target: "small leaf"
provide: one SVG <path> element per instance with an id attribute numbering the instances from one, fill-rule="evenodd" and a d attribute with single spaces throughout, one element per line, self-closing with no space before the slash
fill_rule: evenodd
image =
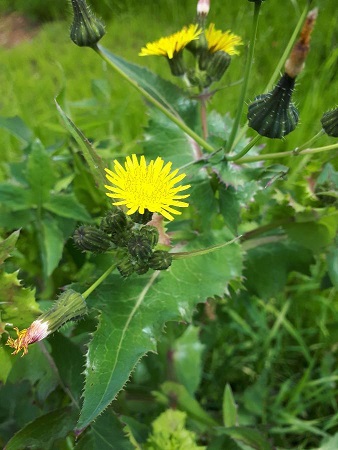
<path id="1" fill-rule="evenodd" d="M 10 256 L 11 252 L 15 249 L 16 243 L 20 233 L 20 229 L 12 233 L 9 237 L 1 242 L 0 243 L 0 265 L 2 265 L 5 260 Z"/>
<path id="2" fill-rule="evenodd" d="M 250 448 L 258 450 L 273 450 L 273 448 L 268 441 L 260 432 L 255 429 L 247 428 L 249 427 L 235 427 L 231 428 L 220 428 L 216 431 L 221 434 L 226 434 L 239 443 L 243 443 L 249 446 Z"/>
<path id="3" fill-rule="evenodd" d="M 28 209 L 31 207 L 31 195 L 29 191 L 24 187 L 5 182 L 0 184 L 0 204 L 7 207 L 12 211 L 18 211 Z"/>
<path id="4" fill-rule="evenodd" d="M 0 302 L 1 320 L 8 323 L 12 323 L 19 328 L 27 327 L 30 323 L 34 321 L 37 316 L 40 312 L 39 307 L 35 300 L 35 291 L 27 288 L 22 287 L 17 277 L 19 272 L 15 272 L 10 274 L 6 273 L 0 273 Z"/>
<path id="5" fill-rule="evenodd" d="M 39 141 L 37 141 L 32 145 L 32 149 L 28 159 L 27 168 L 27 180 L 30 185 L 30 189 L 32 204 L 40 206 L 49 199 L 50 193 L 55 181 L 55 177 L 51 162 L 51 158 Z"/>
<path id="6" fill-rule="evenodd" d="M 44 270 L 45 277 L 49 277 L 57 266 L 62 256 L 64 241 L 63 232 L 58 228 L 57 222 L 50 218 L 46 218 L 41 222 L 43 251 L 42 258 Z"/>
<path id="7" fill-rule="evenodd" d="M 75 445 L 74 450 L 133 450 L 134 446 L 129 441 L 124 433 L 120 422 L 110 409 L 109 409 L 96 419 L 96 421 L 81 436 L 77 444 Z"/>
<path id="8" fill-rule="evenodd" d="M 225 427 L 234 427 L 238 425 L 237 420 L 237 406 L 234 400 L 233 394 L 231 388 L 229 384 L 227 384 L 224 391 L 223 400 L 222 411 L 223 409 L 223 422 Z"/>
<path id="9" fill-rule="evenodd" d="M 85 222 L 92 221 L 90 216 L 82 204 L 81 205 L 74 194 L 52 194 L 48 202 L 44 204 L 44 208 L 53 213 L 59 216 Z"/>
<path id="10" fill-rule="evenodd" d="M 103 190 L 106 182 L 104 167 L 103 162 L 89 142 L 88 140 L 64 112 L 56 100 L 55 99 L 56 106 L 59 113 L 65 124 L 67 129 L 79 145 L 85 159 L 87 163 L 91 173 L 98 187 Z"/>
<path id="11" fill-rule="evenodd" d="M 238 195 L 235 189 L 231 186 L 226 186 L 222 183 L 220 183 L 219 188 L 219 201 L 220 211 L 224 219 L 225 224 L 229 229 L 232 233 L 236 235 L 240 218 L 240 205 Z"/>
<path id="12" fill-rule="evenodd" d="M 46 414 L 36 419 L 24 427 L 14 435 L 6 445 L 6 450 L 21 450 L 25 448 L 40 450 L 43 448 L 49 448 L 50 445 L 59 439 L 65 438 L 70 431 L 74 428 L 77 416 L 77 411 L 69 407 L 67 407 Z"/>
<path id="13" fill-rule="evenodd" d="M 202 371 L 202 354 L 204 347 L 199 340 L 199 331 L 200 333 L 199 327 L 189 326 L 182 335 L 175 342 L 173 348 L 173 359 L 176 376 L 179 382 L 184 385 L 190 394 L 193 395 L 197 389 L 201 379 Z"/>
<path id="14" fill-rule="evenodd" d="M 32 130 L 28 128 L 21 118 L 17 116 L 12 117 L 0 117 L 0 127 L 5 129 L 14 136 L 18 138 L 28 144 L 28 143 L 32 142 L 33 138 L 33 134 Z"/>

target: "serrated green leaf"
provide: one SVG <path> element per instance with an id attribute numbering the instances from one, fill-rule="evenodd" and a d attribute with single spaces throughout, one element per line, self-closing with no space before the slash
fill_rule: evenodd
<path id="1" fill-rule="evenodd" d="M 0 127 L 6 130 L 14 136 L 20 139 L 26 143 L 30 143 L 33 139 L 33 134 L 32 130 L 28 128 L 21 118 L 17 116 L 12 117 L 0 117 Z"/>
<path id="2" fill-rule="evenodd" d="M 31 202 L 34 205 L 40 206 L 49 199 L 50 193 L 55 181 L 54 169 L 53 170 L 50 156 L 39 141 L 34 143 L 28 159 L 27 168 L 27 180 L 30 185 Z"/>
<path id="3" fill-rule="evenodd" d="M 7 382 L 16 385 L 23 381 L 27 380 L 31 386 L 34 386 L 34 396 L 39 403 L 45 402 L 50 393 L 54 391 L 58 385 L 60 381 L 57 373 L 51 365 L 50 360 L 39 345 L 35 345 L 30 347 L 27 355 L 23 358 L 11 355 L 14 361 L 12 369 L 8 377 Z"/>
<path id="4" fill-rule="evenodd" d="M 210 183 L 210 179 L 205 171 L 196 171 L 193 170 L 189 172 L 193 174 L 189 178 L 189 184 L 192 186 L 189 190 L 190 196 L 189 198 L 190 208 L 193 212 L 191 215 L 193 218 L 194 229 L 208 232 L 212 229 L 211 224 L 217 210 L 217 202 L 215 199 L 215 195 Z"/>
<path id="5" fill-rule="evenodd" d="M 12 211 L 17 211 L 24 210 L 30 208 L 31 204 L 31 196 L 29 191 L 23 187 L 9 183 L 10 182 L 5 182 L 0 184 L 0 204 L 7 207 Z"/>
<path id="6" fill-rule="evenodd" d="M 144 150 L 144 154 L 149 158 L 154 159 L 160 156 L 167 162 L 171 160 L 174 168 L 178 168 L 194 160 L 194 156 L 198 151 L 198 145 L 188 136 L 174 123 L 158 110 L 154 109 L 150 111 L 150 120 L 145 130 L 145 134 L 146 138 L 142 144 Z"/>
<path id="7" fill-rule="evenodd" d="M 0 275 L 0 302 L 1 320 L 8 323 L 12 323 L 19 328 L 27 327 L 37 316 L 40 312 L 39 307 L 35 300 L 35 291 L 28 288 L 23 288 L 17 277 L 19 272 L 15 272 L 10 274 L 1 272 Z"/>
<path id="8" fill-rule="evenodd" d="M 24 427 L 12 437 L 6 446 L 6 450 L 21 450 L 25 448 L 40 450 L 43 448 L 48 448 L 52 443 L 61 438 L 65 438 L 70 431 L 74 428 L 77 416 L 77 411 L 69 407 L 67 407 L 46 414 L 38 418 Z"/>
<path id="9" fill-rule="evenodd" d="M 107 410 L 104 414 L 97 418 L 95 422 L 85 432 L 83 437 L 82 435 L 74 448 L 76 450 L 130 450 L 135 449 L 123 432 L 121 424 L 111 410 Z"/>
<path id="10" fill-rule="evenodd" d="M 260 432 L 255 429 L 253 429 L 246 427 L 234 427 L 232 428 L 228 428 L 216 429 L 221 434 L 226 434 L 232 438 L 239 443 L 243 443 L 249 446 L 250 448 L 258 450 L 274 450 L 266 438 Z"/>
<path id="11" fill-rule="evenodd" d="M 48 202 L 44 204 L 44 208 L 51 212 L 60 216 L 80 221 L 87 222 L 92 220 L 90 216 L 82 204 L 81 205 L 74 194 L 52 194 Z"/>
<path id="12" fill-rule="evenodd" d="M 57 266 L 62 256 L 63 249 L 64 243 L 64 239 L 62 231 L 58 228 L 57 222 L 50 218 L 44 218 L 41 223 L 42 239 L 43 250 L 42 259 L 43 263 L 44 273 L 46 277 L 50 276 L 54 270 Z"/>
<path id="13" fill-rule="evenodd" d="M 245 264 L 246 267 L 243 275 L 246 280 L 245 284 L 251 292 L 263 298 L 268 298 L 275 295 L 283 289 L 289 272 L 296 271 L 308 274 L 310 265 L 313 264 L 314 259 L 311 251 L 292 242 L 284 241 L 286 242 L 277 242 L 264 244 L 248 251 Z"/>
<path id="14" fill-rule="evenodd" d="M 91 173 L 98 187 L 103 190 L 106 182 L 104 167 L 103 162 L 82 132 L 80 131 L 72 121 L 65 113 L 55 99 L 55 103 L 59 114 L 65 124 L 67 129 L 79 145 L 85 159 L 87 163 Z"/>
<path id="15" fill-rule="evenodd" d="M 186 119 L 194 117 L 196 109 L 196 103 L 187 98 L 186 93 L 180 88 L 168 81 L 163 79 L 154 73 L 145 68 L 129 62 L 107 50 L 101 46 L 99 46 L 100 52 L 108 59 L 119 69 L 146 91 L 150 95 L 168 109 L 175 113 L 174 109 L 179 109 L 182 117 Z"/>
<path id="16" fill-rule="evenodd" d="M 2 265 L 5 260 L 9 257 L 11 252 L 15 249 L 16 243 L 20 233 L 20 230 L 18 230 L 13 232 L 10 236 L 1 242 L 0 243 L 0 265 Z"/>
<path id="17" fill-rule="evenodd" d="M 192 313 L 197 303 L 205 301 L 208 296 L 223 294 L 228 282 L 241 274 L 241 251 L 239 245 L 231 245 L 206 255 L 187 259 L 175 260 L 170 268 L 166 271 L 152 273 L 146 276 L 129 278 L 127 283 L 117 275 L 111 276 L 108 282 L 96 290 L 91 297 L 90 303 L 102 310 L 98 327 L 89 346 L 87 358 L 86 381 L 84 393 L 84 404 L 79 423 L 80 429 L 93 421 L 115 397 L 122 388 L 139 359 L 147 352 L 156 350 L 156 341 L 160 336 L 165 322 L 172 320 L 191 320 Z M 199 249 L 207 246 L 199 241 Z"/>
<path id="18" fill-rule="evenodd" d="M 84 363 L 84 357 L 79 347 L 61 333 L 54 333 L 48 340 L 52 347 L 51 355 L 58 370 L 59 375 L 64 385 L 68 387 L 74 398 L 79 401 L 84 381 L 83 369 Z"/>
<path id="19" fill-rule="evenodd" d="M 234 400 L 233 394 L 231 388 L 229 384 L 227 384 L 224 391 L 222 407 L 223 415 L 223 422 L 225 427 L 234 427 L 238 425 L 237 420 L 237 406 Z"/>
<path id="20" fill-rule="evenodd" d="M 220 212 L 224 219 L 225 224 L 233 234 L 237 235 L 237 230 L 240 218 L 240 205 L 238 196 L 236 190 L 231 186 L 226 186 L 222 183 L 220 183 L 219 188 L 219 200 Z"/>
<path id="21" fill-rule="evenodd" d="M 202 370 L 202 354 L 204 347 L 199 340 L 199 331 L 200 333 L 199 327 L 189 326 L 181 336 L 175 342 L 173 346 L 173 362 L 176 376 L 178 381 L 183 384 L 190 394 L 193 395 L 197 389 L 201 380 Z"/>

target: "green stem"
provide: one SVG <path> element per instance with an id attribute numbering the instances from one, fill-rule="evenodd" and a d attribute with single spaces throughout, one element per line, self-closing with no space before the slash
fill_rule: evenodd
<path id="1" fill-rule="evenodd" d="M 322 136 L 326 133 L 325 132 L 322 128 L 320 131 L 309 140 L 303 144 L 301 146 L 297 148 L 298 152 L 303 149 L 307 148 L 308 147 L 316 141 Z"/>
<path id="2" fill-rule="evenodd" d="M 236 161 L 241 158 L 246 154 L 247 154 L 250 149 L 260 140 L 262 136 L 258 134 L 251 140 L 247 146 L 245 146 L 243 150 L 236 154 L 232 156 L 228 156 L 227 155 L 226 160 L 231 161 Z"/>
<path id="3" fill-rule="evenodd" d="M 202 249 L 195 250 L 186 252 L 171 253 L 171 255 L 174 260 L 181 259 L 198 256 L 210 253 L 229 245 L 240 240 L 242 236 L 239 236 L 229 241 L 221 244 L 217 244 L 213 246 Z"/>
<path id="4" fill-rule="evenodd" d="M 307 2 L 305 7 L 299 19 L 292 35 L 283 54 L 280 59 L 275 69 L 275 70 L 267 84 L 263 92 L 269 92 L 276 81 L 280 75 L 283 66 L 294 44 L 307 14 L 309 7 L 309 2 Z M 246 133 L 248 129 L 248 123 L 246 123 L 241 129 L 237 136 L 234 145 L 235 147 L 239 141 Z"/>
<path id="5" fill-rule="evenodd" d="M 98 46 L 92 47 L 97 54 L 121 76 L 130 84 L 136 89 L 151 103 L 157 108 L 165 115 L 183 131 L 198 143 L 202 147 L 206 150 L 212 153 L 216 149 L 207 142 L 184 123 L 181 118 L 170 111 L 166 108 L 157 100 L 143 88 L 134 80 L 131 78 L 122 70 L 109 59 L 102 48 Z"/>
<path id="6" fill-rule="evenodd" d="M 85 299 L 102 283 L 113 270 L 117 267 L 117 263 L 113 263 L 94 283 L 82 294 L 82 297 Z"/>
<path id="7" fill-rule="evenodd" d="M 248 156 L 236 161 L 237 164 L 241 164 L 262 161 L 267 160 L 271 160 L 283 158 L 290 156 L 296 156 L 313 154 L 320 153 L 336 149 L 338 149 L 338 143 L 330 145 L 316 148 L 310 148 L 299 151 L 297 148 L 291 151 L 280 152 L 254 156 Z"/>
<path id="8" fill-rule="evenodd" d="M 258 26 L 259 11 L 261 4 L 260 2 L 255 2 L 254 7 L 254 14 L 253 19 L 252 34 L 249 46 L 249 51 L 248 56 L 246 62 L 244 74 L 244 79 L 240 96 L 236 115 L 229 139 L 226 148 L 229 154 L 232 149 L 235 138 L 237 133 L 243 110 L 246 94 L 247 89 L 252 65 L 255 44 Z"/>

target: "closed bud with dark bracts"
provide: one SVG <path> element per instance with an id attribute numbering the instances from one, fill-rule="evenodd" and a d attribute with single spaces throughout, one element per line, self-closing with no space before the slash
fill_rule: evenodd
<path id="1" fill-rule="evenodd" d="M 291 98 L 294 88 L 295 80 L 285 73 L 273 90 L 268 93 L 257 96 L 253 102 L 249 105 L 247 118 L 250 127 L 257 131 L 260 135 L 272 138 L 281 138 L 285 136 L 295 129 L 299 117 L 297 107 L 291 102 Z"/>
<path id="2" fill-rule="evenodd" d="M 157 245 L 159 238 L 159 233 L 156 227 L 148 225 L 145 226 L 140 229 L 140 235 L 147 239 L 152 249 Z"/>
<path id="3" fill-rule="evenodd" d="M 75 243 L 78 248 L 84 251 L 87 251 L 95 253 L 103 253 L 109 250 L 115 248 L 109 237 L 105 232 L 93 226 L 79 226 L 75 231 L 73 237 Z"/>
<path id="4" fill-rule="evenodd" d="M 146 208 L 143 214 L 142 214 L 138 211 L 133 214 L 130 215 L 131 220 L 136 223 L 142 224 L 146 224 L 147 223 L 152 219 L 153 213 L 147 209 Z"/>
<path id="5" fill-rule="evenodd" d="M 109 211 L 106 216 L 102 218 L 100 225 L 101 229 L 108 234 L 124 232 L 127 227 L 128 223 L 127 222 L 127 218 L 124 212 L 117 208 L 116 209 Z"/>
<path id="6" fill-rule="evenodd" d="M 338 107 L 334 109 L 323 114 L 321 121 L 322 127 L 326 134 L 332 137 L 338 137 Z"/>
<path id="7" fill-rule="evenodd" d="M 134 231 L 130 237 L 127 246 L 129 254 L 138 262 L 140 263 L 147 262 L 152 253 L 152 247 L 146 235 L 142 235 L 141 231 Z"/>
<path id="8" fill-rule="evenodd" d="M 134 272 L 135 268 L 134 266 L 135 266 L 130 255 L 125 255 L 117 266 L 117 268 L 120 273 L 122 277 L 126 278 L 128 277 Z"/>
<path id="9" fill-rule="evenodd" d="M 170 266 L 172 262 L 172 255 L 166 251 L 156 250 L 158 251 L 153 252 L 153 253 L 148 263 L 150 268 L 154 269 L 155 270 L 165 270 L 170 267 Z"/>
<path id="10" fill-rule="evenodd" d="M 86 46 L 91 47 L 95 46 L 100 39 L 104 36 L 105 32 L 105 28 L 103 24 L 92 12 L 89 7 L 84 0 L 71 0 L 71 4 L 73 9 L 74 15 L 73 22 L 71 28 L 70 36 L 72 40 L 76 45 L 81 46 Z"/>

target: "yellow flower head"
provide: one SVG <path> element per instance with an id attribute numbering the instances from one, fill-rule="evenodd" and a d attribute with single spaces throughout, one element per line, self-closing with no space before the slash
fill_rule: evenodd
<path id="1" fill-rule="evenodd" d="M 146 46 L 141 49 L 139 56 L 149 56 L 153 55 L 160 56 L 165 56 L 171 59 L 178 53 L 188 44 L 192 41 L 198 39 L 198 36 L 201 34 L 202 30 L 198 28 L 198 24 L 193 24 L 188 27 L 183 27 L 181 31 L 175 33 L 167 37 L 163 37 L 156 41 L 146 44 Z"/>
<path id="2" fill-rule="evenodd" d="M 239 51 L 235 47 L 239 45 L 243 45 L 242 39 L 238 36 L 234 34 L 229 31 L 223 32 L 219 30 L 215 30 L 215 26 L 212 22 L 206 30 L 205 29 L 205 34 L 208 45 L 208 48 L 211 53 L 214 53 L 218 51 L 222 51 L 227 53 L 230 55 L 238 55 Z"/>
<path id="3" fill-rule="evenodd" d="M 116 159 L 114 162 L 114 172 L 106 168 L 106 177 L 113 186 L 106 185 L 105 187 L 110 191 L 106 195 L 117 200 L 112 204 L 117 206 L 124 205 L 128 208 L 127 214 L 130 215 L 138 211 L 140 214 L 144 214 L 146 210 L 159 213 L 169 220 L 175 219 L 171 214 L 182 214 L 171 206 L 187 207 L 188 203 L 179 200 L 189 197 L 190 194 L 178 195 L 178 193 L 188 189 L 191 185 L 186 185 L 174 187 L 179 182 L 187 175 L 183 174 L 177 176 L 178 168 L 170 173 L 172 163 L 170 162 L 164 165 L 163 159 L 159 157 L 155 160 L 151 160 L 148 166 L 143 155 L 138 162 L 138 157 L 134 154 L 127 157 L 123 167 Z"/>

